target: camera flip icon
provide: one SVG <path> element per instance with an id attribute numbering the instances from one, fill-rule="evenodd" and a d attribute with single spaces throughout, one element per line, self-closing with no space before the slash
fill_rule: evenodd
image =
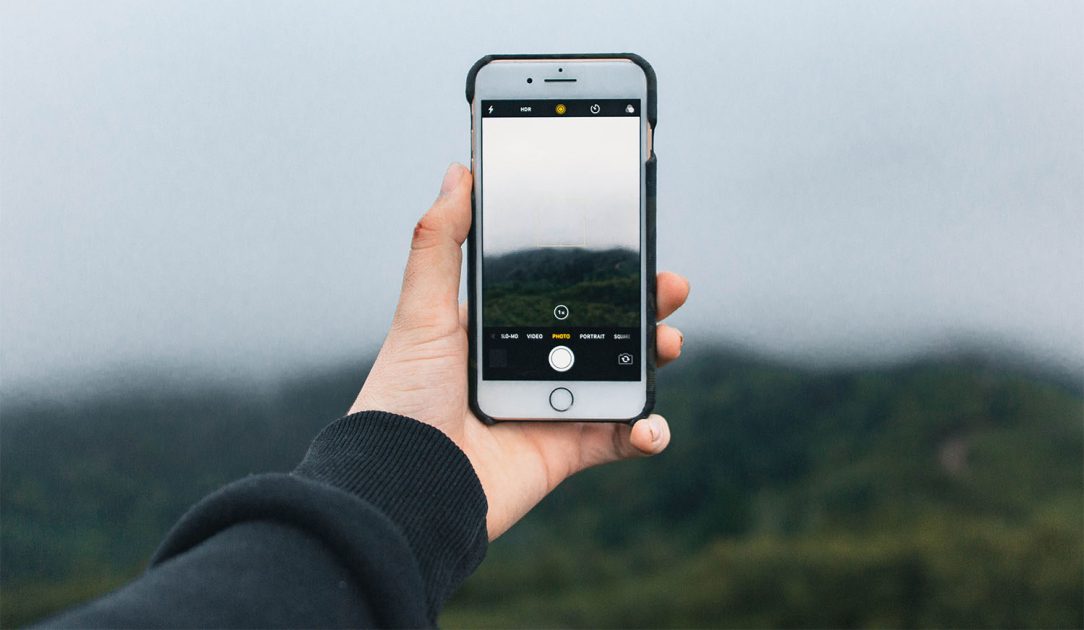
<path id="1" fill-rule="evenodd" d="M 617 358 L 617 363 L 620 365 L 633 365 L 634 359 L 632 354 L 628 353 L 620 353 Z"/>

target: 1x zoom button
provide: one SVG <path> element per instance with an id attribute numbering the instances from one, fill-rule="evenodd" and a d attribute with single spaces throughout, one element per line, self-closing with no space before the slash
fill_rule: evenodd
<path id="1" fill-rule="evenodd" d="M 573 352 L 567 346 L 556 346 L 549 352 L 549 363 L 551 368 L 558 372 L 564 372 L 568 370 L 573 366 L 575 359 Z"/>

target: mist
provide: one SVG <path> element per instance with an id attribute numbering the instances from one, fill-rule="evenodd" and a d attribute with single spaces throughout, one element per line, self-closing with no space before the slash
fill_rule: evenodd
<path id="1" fill-rule="evenodd" d="M 408 3 L 8 2 L 0 6 L 0 371 L 4 388 L 50 387 L 142 365 L 217 375 L 275 375 L 355 359 L 377 348 L 392 315 L 413 225 L 435 196 L 448 162 L 469 162 L 469 117 L 462 89 L 467 68 L 486 52 L 634 51 L 653 63 L 659 80 L 658 265 L 689 276 L 693 298 L 673 322 L 686 334 L 687 347 L 727 342 L 789 360 L 826 363 L 884 361 L 968 342 L 1024 349 L 1052 365 L 1084 365 L 1084 12 L 1080 3 L 664 3 L 581 2 L 572 13 L 562 5 L 477 2 L 433 7 Z"/>

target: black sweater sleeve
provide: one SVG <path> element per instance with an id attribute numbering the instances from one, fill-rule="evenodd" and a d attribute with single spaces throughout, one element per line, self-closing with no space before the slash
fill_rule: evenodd
<path id="1" fill-rule="evenodd" d="M 445 600 L 480 563 L 487 547 L 485 520 L 487 507 L 482 488 L 466 456 L 439 430 L 405 417 L 379 412 L 364 412 L 339 419 L 323 430 L 293 474 L 255 475 L 232 484 L 207 497 L 188 512 L 168 535 L 143 576 L 109 595 L 46 622 L 46 627 L 432 627 Z"/>

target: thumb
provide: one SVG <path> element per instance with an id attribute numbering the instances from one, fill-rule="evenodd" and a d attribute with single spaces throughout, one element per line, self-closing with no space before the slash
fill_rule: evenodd
<path id="1" fill-rule="evenodd" d="M 444 177 L 438 197 L 428 212 L 419 220 L 414 229 L 409 257 L 404 275 L 400 299 L 395 318 L 397 326 L 406 327 L 441 325 L 448 319 L 451 326 L 458 326 L 458 297 L 462 255 L 461 246 L 468 234 L 471 222 L 471 174 L 463 165 L 454 162 L 449 167 Z"/>

